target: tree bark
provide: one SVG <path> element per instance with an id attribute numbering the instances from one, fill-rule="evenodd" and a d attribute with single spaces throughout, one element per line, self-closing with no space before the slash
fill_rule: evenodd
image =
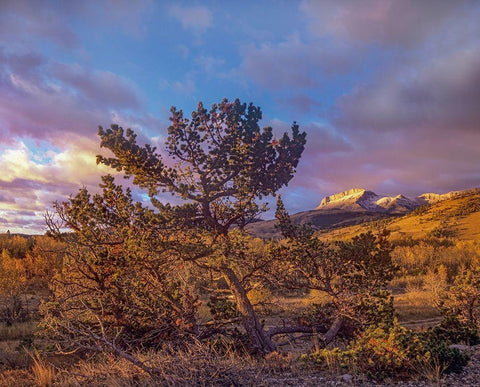
<path id="1" fill-rule="evenodd" d="M 222 271 L 226 281 L 236 300 L 237 306 L 242 318 L 243 325 L 254 349 L 261 354 L 265 354 L 275 350 L 275 346 L 270 339 L 270 338 L 265 332 L 259 321 L 254 309 L 247 296 L 247 294 L 239 279 L 231 268 L 223 268 Z"/>
<path id="2" fill-rule="evenodd" d="M 344 318 L 342 317 L 338 317 L 333 323 L 329 330 L 322 336 L 325 346 L 329 344 L 335 337 L 338 333 L 343 324 L 344 320 Z"/>
<path id="3" fill-rule="evenodd" d="M 293 333 L 316 333 L 315 327 L 307 326 L 303 326 L 299 325 L 299 326 L 274 327 L 268 330 L 265 334 L 271 339 L 274 335 Z M 332 324 L 328 331 L 324 333 L 321 337 L 322 341 L 325 346 L 332 342 L 335 337 L 338 333 L 343 324 L 344 320 L 343 318 L 339 317 Z"/>

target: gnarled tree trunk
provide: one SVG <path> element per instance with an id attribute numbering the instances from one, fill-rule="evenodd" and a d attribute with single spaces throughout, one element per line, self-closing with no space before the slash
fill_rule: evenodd
<path id="1" fill-rule="evenodd" d="M 222 272 L 228 285 L 236 300 L 237 306 L 242 318 L 243 325 L 250 340 L 255 350 L 260 353 L 263 354 L 271 352 L 275 350 L 275 346 L 265 332 L 259 321 L 251 303 L 248 298 L 245 290 L 239 279 L 232 269 L 223 267 Z"/>

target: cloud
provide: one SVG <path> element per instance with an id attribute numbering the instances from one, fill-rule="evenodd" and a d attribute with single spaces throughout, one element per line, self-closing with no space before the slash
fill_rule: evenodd
<path id="1" fill-rule="evenodd" d="M 46 182 L 45 177 L 41 176 L 44 169 L 44 166 L 40 164 L 30 163 L 28 155 L 28 150 L 24 143 L 20 143 L 16 149 L 5 149 L 0 156 L 0 163 L 2 166 L 2 175 L 0 180 L 4 182 L 11 182 L 15 180 L 20 176 L 26 179 L 33 179 L 39 181 Z"/>
<path id="2" fill-rule="evenodd" d="M 7 0 L 0 2 L 0 40 L 7 42 L 13 47 L 27 47 L 34 48 L 38 42 L 48 41 L 62 48 L 70 49 L 79 47 L 80 40 L 74 30 L 75 21 L 88 25 L 94 25 L 96 29 L 109 28 L 114 27 L 130 35 L 142 37 L 147 32 L 143 20 L 150 15 L 154 4 L 152 0 L 143 0 L 133 1 L 125 0 L 65 1 L 55 0 L 48 2 L 41 2 L 33 0 Z"/>
<path id="3" fill-rule="evenodd" d="M 37 160 L 33 151 L 20 141 L 4 149 L 0 155 L 0 165 L 2 165 L 2 173 L 0 177 L 0 214 L 7 222 L 8 228 L 30 232 L 44 229 L 43 214 L 46 209 L 51 208 L 54 201 L 64 201 L 79 190 L 83 186 L 94 192 L 98 192 L 98 183 L 102 174 L 115 172 L 102 165 L 96 165 L 96 156 L 99 152 L 98 144 L 94 141 L 83 137 L 70 135 L 61 146 L 62 150 L 50 149 L 48 161 Z M 39 152 L 46 153 L 39 148 Z"/>
<path id="4" fill-rule="evenodd" d="M 46 231 L 46 226 L 45 222 L 41 213 L 36 213 L 34 212 L 30 215 L 19 213 L 20 212 L 4 211 L 0 210 L 0 221 L 1 227 L 3 231 L 9 230 L 13 233 L 33 233 L 37 234 Z"/>
<path id="5" fill-rule="evenodd" d="M 203 70 L 206 73 L 211 75 L 215 74 L 215 72 L 225 64 L 225 60 L 221 58 L 217 58 L 212 56 L 200 56 L 195 59 L 195 63 L 199 65 Z"/>
<path id="6" fill-rule="evenodd" d="M 97 185 L 99 174 L 111 172 L 111 169 L 104 166 L 96 164 L 96 155 L 100 150 L 97 142 L 83 137 L 70 135 L 63 144 L 61 151 L 50 150 L 49 161 L 36 161 L 34 153 L 22 142 L 17 142 L 14 147 L 10 147 L 4 150 L 0 156 L 0 163 L 2 166 L 2 173 L 0 177 L 0 181 L 4 183 L 23 182 L 22 184 L 29 182 L 35 186 L 39 186 L 51 184 L 61 186 Z"/>
<path id="7" fill-rule="evenodd" d="M 14 45 L 31 45 L 31 40 L 36 40 L 46 39 L 64 48 L 72 48 L 77 42 L 77 38 L 65 19 L 66 18 L 60 16 L 62 7 L 48 7 L 38 2 L 30 1 L 7 1 L 0 2 L 0 40 L 7 41 L 12 41 Z"/>
<path id="8" fill-rule="evenodd" d="M 161 79 L 159 82 L 159 90 L 172 90 L 179 94 L 184 95 L 192 95 L 196 91 L 196 87 L 195 83 L 193 79 L 192 73 L 188 73 L 182 80 L 169 81 L 166 79 Z"/>
<path id="9" fill-rule="evenodd" d="M 96 165 L 96 155 L 105 151 L 100 149 L 97 142 L 84 136 L 70 134 L 57 140 L 62 143 L 57 147 L 50 147 L 48 161 L 36 159 L 34 151 L 22 142 L 18 142 L 13 145 L 3 149 L 0 155 L 0 163 L 2 170 L 0 177 L 0 216 L 4 221 L 4 227 L 16 232 L 39 232 L 46 229 L 42 218 L 45 211 L 51 209 L 55 201 L 61 202 L 76 194 L 80 188 L 85 187 L 92 193 L 98 193 L 101 175 L 112 174 L 119 177 L 119 183 L 132 189 L 135 200 L 145 201 L 145 193 L 133 186 L 132 181 L 121 179 L 122 174 L 102 164 Z M 170 195 L 160 195 L 159 200 L 172 202 Z M 48 148 L 45 144 L 41 144 L 44 149 Z M 150 143 L 154 143 L 159 139 L 154 139 Z"/>
<path id="10" fill-rule="evenodd" d="M 98 125 L 112 122 L 111 118 L 115 110 L 126 109 L 130 111 L 139 111 L 144 102 L 135 84 L 127 79 L 107 71 L 82 69 L 78 64 L 68 64 L 55 62 L 37 54 L 7 54 L 3 52 L 0 56 L 0 87 L 0 142 L 10 141 L 12 135 L 27 136 L 50 139 L 56 136 L 58 132 L 94 134 Z"/>
<path id="11" fill-rule="evenodd" d="M 242 47 L 241 52 L 242 61 L 239 67 L 240 73 L 260 86 L 275 91 L 294 88 L 298 90 L 330 90 L 348 87 L 361 79 L 366 80 L 383 72 L 389 72 L 389 67 L 400 61 L 406 65 L 418 55 L 437 56 L 440 51 L 448 51 L 453 47 L 465 47 L 470 43 L 474 48 L 478 42 L 474 37 L 479 33 L 478 20 L 480 13 L 480 7 L 466 7 L 471 3 L 467 0 L 455 2 L 443 0 L 435 2 L 407 0 L 403 1 L 382 0 L 352 1 L 340 2 L 332 0 L 321 1 L 304 0 L 299 7 L 305 16 L 309 26 L 307 33 L 294 33 L 280 41 L 265 41 L 260 44 L 250 44 Z"/>
<path id="12" fill-rule="evenodd" d="M 63 85 L 75 89 L 75 94 L 83 99 L 87 103 L 97 106 L 121 108 L 136 109 L 141 106 L 140 98 L 135 85 L 130 81 L 109 71 L 88 70 L 77 64 L 69 65 L 71 64 L 56 63 L 51 66 L 50 74 L 55 79 L 63 83 Z"/>
<path id="13" fill-rule="evenodd" d="M 38 72 L 47 62 L 46 58 L 42 55 L 32 51 L 26 51 L 20 50 L 16 51 L 8 50 L 0 45 L 0 73 L 14 73 L 21 74 L 25 77 L 34 77 Z"/>
<path id="14" fill-rule="evenodd" d="M 435 128 L 407 131 L 386 132 L 381 130 L 373 135 L 361 130 L 342 133 L 338 128 L 328 129 L 326 137 L 322 132 L 326 129 L 319 125 L 306 125 L 307 144 L 296 174 L 290 185 L 292 191 L 309 191 L 318 193 L 318 202 L 304 202 L 304 208 L 314 208 L 323 196 L 342 191 L 357 186 L 372 190 L 381 194 L 395 195 L 401 193 L 412 196 L 427 192 L 443 192 L 479 186 L 480 174 L 478 168 L 480 157 L 478 150 L 480 142 L 480 132 L 476 131 L 457 132 L 447 135 L 438 132 Z"/>
<path id="15" fill-rule="evenodd" d="M 56 132 L 61 131 L 88 133 L 94 133 L 96 125 L 107 118 L 106 113 L 94 108 L 81 107 L 81 101 L 71 92 L 55 86 L 32 81 L 15 74 L 11 74 L 0 80 L 0 125 L 2 129 L 0 140 L 7 141 L 11 135 L 25 135 L 37 138 L 51 138 Z"/>
<path id="16" fill-rule="evenodd" d="M 261 86 L 276 90 L 289 87 L 304 88 L 310 88 L 319 87 L 322 83 L 327 81 L 327 76 L 332 79 L 353 69 L 355 55 L 359 52 L 354 48 L 341 44 L 335 45 L 328 42 L 303 42 L 299 36 L 293 35 L 286 40 L 278 44 L 265 43 L 259 46 L 251 45 L 242 48 L 242 62 L 240 67 L 241 71 Z"/>
<path id="17" fill-rule="evenodd" d="M 190 78 L 188 77 L 182 81 L 178 80 L 174 82 L 173 82 L 172 86 L 175 91 L 180 94 L 189 95 L 193 94 L 195 92 L 196 88 L 194 81 Z"/>
<path id="18" fill-rule="evenodd" d="M 105 0 L 101 1 L 95 0 L 96 1 L 79 2 L 78 7 L 82 7 L 82 16 L 85 18 L 92 18 L 98 22 L 105 23 L 110 26 L 119 27 L 128 34 L 138 37 L 144 37 L 147 33 L 147 29 L 145 21 L 152 15 L 155 8 L 155 4 L 154 0 Z"/>
<path id="19" fill-rule="evenodd" d="M 326 20 L 338 11 L 338 18 L 331 17 L 331 25 L 323 25 L 312 7 L 309 11 L 319 27 L 315 32 L 318 39 L 335 41 L 348 45 L 363 44 L 366 51 L 381 59 L 367 77 L 357 77 L 357 84 L 334 103 L 334 108 L 323 118 L 330 121 L 330 125 L 302 124 L 307 130 L 307 146 L 296 175 L 290 185 L 292 193 L 318 192 L 318 201 L 322 196 L 359 186 L 384 194 L 402 193 L 413 196 L 428 191 L 442 192 L 479 186 L 480 140 L 480 47 L 476 38 L 480 29 L 478 23 L 479 7 L 470 7 L 468 15 L 463 8 L 467 2 L 439 2 L 439 8 L 428 12 L 433 4 L 426 2 L 372 2 L 369 7 L 357 8 L 366 3 L 354 2 L 338 5 L 332 4 L 332 9 L 326 9 L 322 16 Z M 419 20 L 418 25 L 408 18 L 404 20 L 408 28 L 396 31 L 393 9 L 401 14 L 400 6 L 406 12 L 409 7 L 415 10 L 413 20 Z M 387 7 L 385 13 L 375 14 L 374 5 Z M 319 7 L 327 3 L 304 2 L 303 6 Z M 369 51 L 368 46 L 372 47 L 379 44 L 383 47 Z M 369 22 L 368 18 L 380 15 L 378 20 Z M 311 208 L 319 203 L 310 202 L 305 208 Z M 325 125 L 330 132 L 324 133 Z M 412 29 L 417 36 L 410 35 Z"/>
<path id="20" fill-rule="evenodd" d="M 196 6 L 186 7 L 175 4 L 168 7 L 169 14 L 179 21 L 184 29 L 192 31 L 196 33 L 202 33 L 206 31 L 212 24 L 212 14 L 210 10 L 204 6 Z"/>
<path id="21" fill-rule="evenodd" d="M 346 95 L 337 102 L 337 111 L 339 116 L 337 123 L 352 130 L 364 129 L 377 131 L 408 130 L 435 128 L 438 134 L 456 133 L 460 130 L 477 130 L 480 126 L 480 56 L 480 47 L 474 50 L 459 50 L 442 57 L 431 58 L 423 63 L 417 63 L 413 72 L 411 67 L 400 66 L 392 69 L 390 73 L 377 79 L 372 83 L 358 86 L 351 94 Z"/>
<path id="22" fill-rule="evenodd" d="M 321 108 L 322 104 L 315 99 L 303 94 L 299 94 L 289 97 L 279 97 L 275 100 L 285 108 L 289 110 L 303 114 L 315 111 L 319 112 Z"/>
<path id="23" fill-rule="evenodd" d="M 427 1 L 405 0 L 400 1 L 388 0 L 369 0 L 361 1 L 349 0 L 340 2 L 333 0 L 316 1 L 312 0 L 303 0 L 300 7 L 309 21 L 308 26 L 313 34 L 320 37 L 330 35 L 338 39 L 361 42 L 403 46 L 421 45 L 424 40 L 444 26 L 447 20 L 458 18 L 459 14 L 465 11 L 465 5 L 471 1 L 453 1 L 447 0 Z"/>

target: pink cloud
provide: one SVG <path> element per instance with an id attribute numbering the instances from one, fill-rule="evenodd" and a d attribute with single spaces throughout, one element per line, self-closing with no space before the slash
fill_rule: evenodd
<path id="1" fill-rule="evenodd" d="M 460 132 L 453 135 L 439 135 L 435 128 L 420 128 L 411 132 L 399 131 L 394 133 L 388 132 L 379 132 L 374 135 L 365 135 L 365 131 L 354 131 L 343 134 L 347 136 L 349 146 L 336 152 L 328 152 L 329 140 L 315 133 L 311 126 L 307 131 L 307 146 L 299 165 L 297 173 L 290 185 L 292 191 L 301 190 L 317 191 L 320 196 L 342 191 L 357 186 L 367 188 L 383 194 L 396 194 L 401 193 L 413 196 L 430 191 L 439 192 L 476 187 L 480 186 L 480 175 L 478 168 L 480 157 L 478 150 L 480 143 L 480 132 Z"/>
<path id="2" fill-rule="evenodd" d="M 143 100 L 135 84 L 126 79 L 107 71 L 85 70 L 75 64 L 71 65 L 48 61 L 44 57 L 33 54 L 7 54 L 0 55 L 0 61 L 4 63 L 4 68 L 0 67 L 0 124 L 1 130 L 0 141 L 8 142 L 13 134 L 52 139 L 59 133 L 81 133 L 95 135 L 98 124 L 109 124 L 115 111 L 125 109 L 137 112 L 143 105 Z"/>
<path id="3" fill-rule="evenodd" d="M 20 0 L 18 1 L 4 1 L 0 2 L 0 39 L 6 41 L 16 41 L 14 42 L 30 45 L 32 40 L 43 39 L 47 39 L 62 47 L 71 48 L 77 43 L 77 38 L 68 24 L 64 17 L 60 17 L 63 6 L 56 7 L 48 7 L 38 2 Z"/>

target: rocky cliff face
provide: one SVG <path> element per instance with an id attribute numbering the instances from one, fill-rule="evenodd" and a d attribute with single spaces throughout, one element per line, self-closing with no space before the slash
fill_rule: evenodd
<path id="1" fill-rule="evenodd" d="M 337 211 L 341 210 L 346 211 L 362 211 L 381 212 L 391 214 L 404 214 L 414 210 L 416 208 L 426 204 L 433 203 L 465 195 L 480 193 L 480 188 L 474 188 L 462 191 L 454 191 L 443 194 L 429 193 L 425 193 L 416 197 L 415 199 L 411 199 L 403 195 L 391 196 L 381 196 L 371 191 L 361 188 L 353 188 L 346 191 L 325 197 L 316 209 L 325 211 L 330 210 Z"/>
<path id="2" fill-rule="evenodd" d="M 418 196 L 416 200 L 423 204 L 434 203 L 440 201 L 471 194 L 476 194 L 480 193 L 480 188 L 472 188 L 472 189 L 457 191 L 453 191 L 443 194 L 429 193 L 425 193 Z"/>
<path id="3" fill-rule="evenodd" d="M 398 214 L 407 213 L 422 205 L 433 203 L 465 195 L 479 193 L 480 189 L 476 188 L 460 191 L 453 191 L 445 194 L 427 193 L 420 195 L 413 199 L 411 199 L 403 195 L 391 196 L 382 196 L 361 188 L 354 188 L 349 190 L 328 196 L 323 199 L 316 210 L 327 210 L 360 211 L 381 212 L 391 214 Z"/>
<path id="4" fill-rule="evenodd" d="M 361 211 L 383 212 L 390 213 L 406 213 L 421 205 L 421 203 L 415 200 L 410 199 L 402 195 L 398 195 L 394 197 L 382 196 L 375 194 L 374 192 L 359 188 L 355 188 L 343 192 L 325 197 L 316 209 L 319 210 L 338 210 Z"/>
<path id="5" fill-rule="evenodd" d="M 364 189 L 358 188 L 355 188 L 339 193 L 328 196 L 323 199 L 317 209 L 326 206 L 330 204 L 337 204 L 341 202 L 347 202 L 362 197 L 366 192 L 370 193 L 374 193 Z"/>

